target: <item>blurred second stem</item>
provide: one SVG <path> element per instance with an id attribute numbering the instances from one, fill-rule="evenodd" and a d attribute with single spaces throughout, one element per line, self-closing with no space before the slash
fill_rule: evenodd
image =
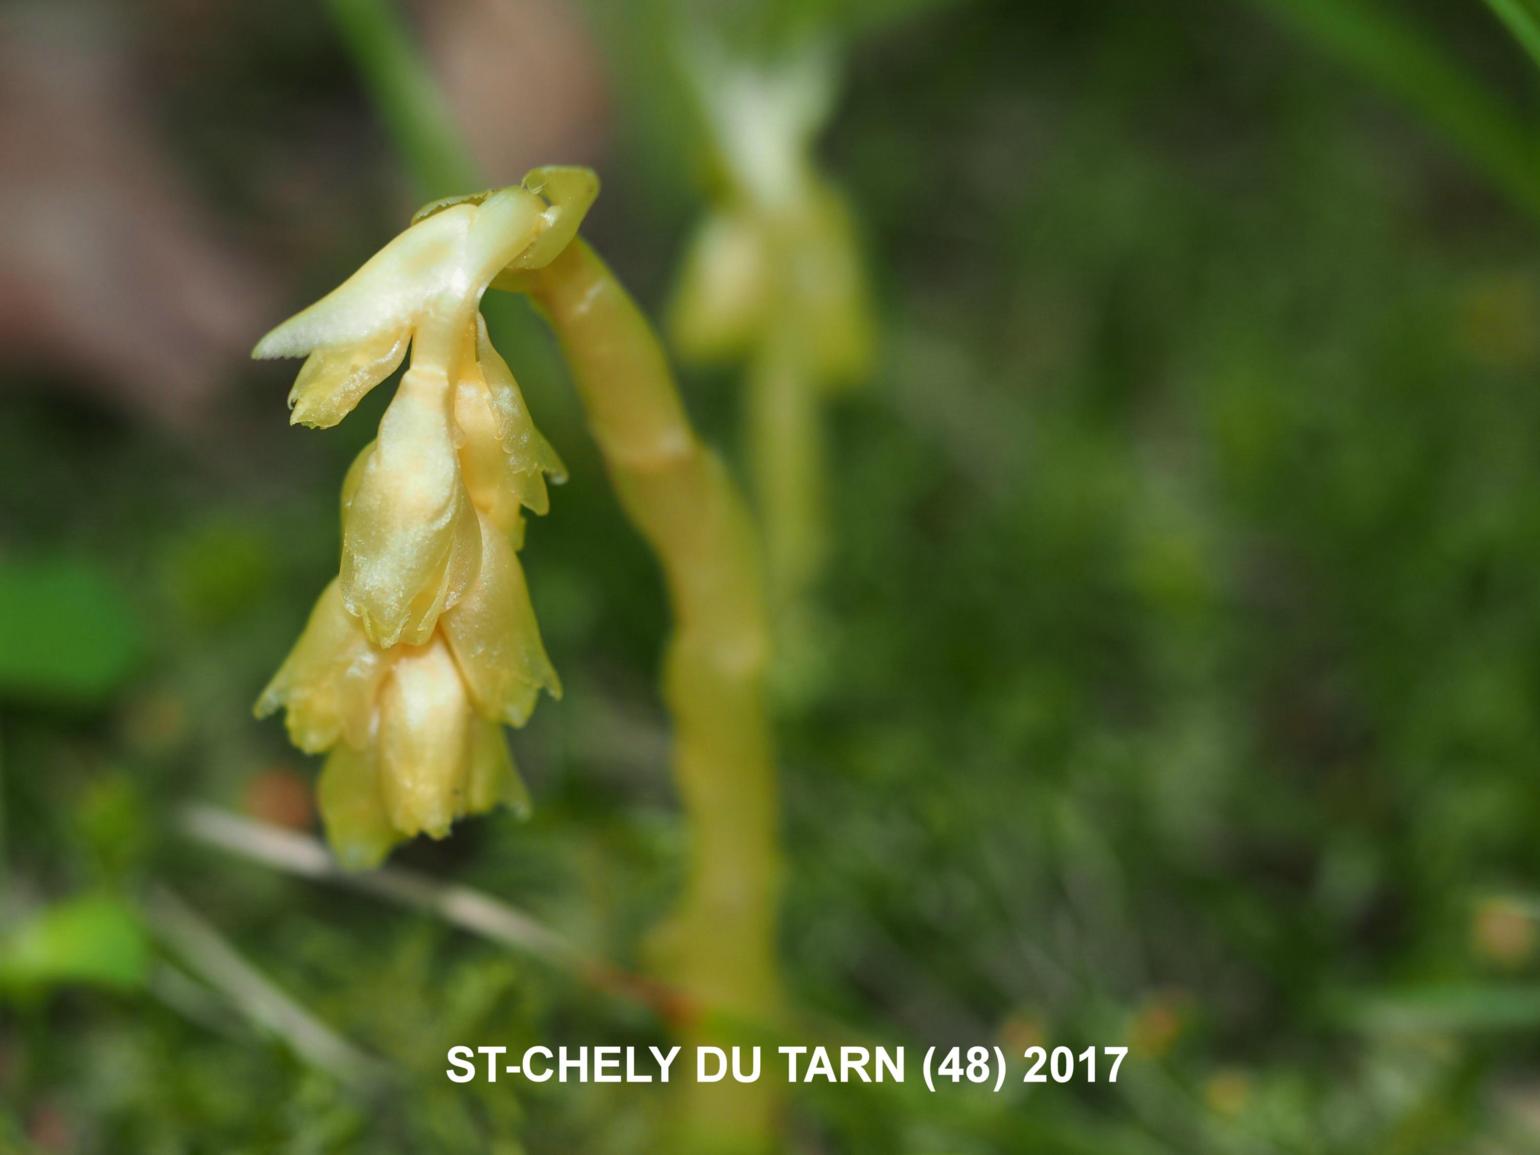
<path id="1" fill-rule="evenodd" d="M 819 391 L 796 334 L 783 331 L 773 334 L 749 365 L 747 381 L 747 436 L 749 456 L 764 540 L 767 574 L 780 641 L 785 646 L 788 632 L 797 636 L 803 627 L 804 599 L 821 571 L 827 548 L 827 526 L 824 511 L 826 497 L 824 432 Z"/>

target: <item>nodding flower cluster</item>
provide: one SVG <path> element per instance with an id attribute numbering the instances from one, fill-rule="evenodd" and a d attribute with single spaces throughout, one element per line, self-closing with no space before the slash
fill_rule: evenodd
<path id="1" fill-rule="evenodd" d="M 669 309 L 670 336 L 681 356 L 697 363 L 729 362 L 757 356 L 790 357 L 819 389 L 831 392 L 863 381 L 873 360 L 874 333 L 867 287 L 848 206 L 840 193 L 815 169 L 813 139 L 833 108 L 834 62 L 826 52 L 812 47 L 770 69 L 734 65 L 702 43 L 691 58 L 690 79 L 694 80 L 720 163 L 719 196 L 690 244 Z"/>
<path id="2" fill-rule="evenodd" d="M 293 422 L 323 429 L 336 425 L 411 352 L 410 363 L 370 445 L 363 450 L 343 481 L 341 572 L 320 597 L 299 640 L 255 705 L 259 717 L 283 708 L 291 741 L 307 753 L 329 752 L 317 789 L 329 840 L 344 867 L 376 866 L 394 845 L 420 833 L 443 838 L 455 819 L 503 804 L 528 805 L 501 728 L 525 724 L 542 688 L 559 697 L 560 685 L 541 641 L 520 562 L 525 510 L 543 514 L 548 506 L 546 479 L 562 480 L 562 464 L 534 424 L 510 369 L 492 345 L 478 305 L 495 278 L 515 284 L 522 271 L 542 268 L 567 246 L 598 190 L 589 170 L 552 168 L 532 171 L 522 185 L 434 203 L 335 291 L 267 334 L 253 352 L 257 358 L 307 356 L 290 395 Z"/>

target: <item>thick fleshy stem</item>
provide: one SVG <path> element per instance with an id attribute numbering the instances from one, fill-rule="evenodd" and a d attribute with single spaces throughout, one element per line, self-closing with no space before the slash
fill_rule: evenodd
<path id="1" fill-rule="evenodd" d="M 774 1020 L 782 1002 L 775 947 L 780 878 L 777 785 L 764 690 L 769 641 L 755 530 L 736 486 L 716 455 L 702 444 L 686 416 L 672 372 L 653 328 L 598 256 L 580 239 L 530 279 L 529 292 L 558 335 L 593 432 L 628 516 L 660 559 L 676 622 L 665 660 L 664 695 L 674 721 L 674 768 L 694 839 L 688 885 L 680 906 L 658 938 L 658 960 L 672 982 L 719 1015 L 686 1025 L 687 1043 L 723 1042 L 712 1030 L 733 1019 Z M 717 1151 L 764 1150 L 774 1131 L 775 1097 L 768 1080 L 742 1086 L 729 1081 L 708 1086 L 683 1085 L 678 1109 L 688 1145 Z"/>

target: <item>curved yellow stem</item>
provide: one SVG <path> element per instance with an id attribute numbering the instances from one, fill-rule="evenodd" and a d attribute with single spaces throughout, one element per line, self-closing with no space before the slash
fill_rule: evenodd
<path id="1" fill-rule="evenodd" d="M 629 518 L 657 555 L 666 579 L 676 627 L 665 658 L 664 695 L 674 720 L 674 767 L 694 839 L 689 881 L 680 907 L 659 938 L 659 959 L 674 982 L 717 1014 L 686 1026 L 686 1043 L 736 1041 L 721 1033 L 732 1019 L 770 1021 L 782 1003 L 774 949 L 779 882 L 776 777 L 764 693 L 769 640 L 754 529 L 739 492 L 716 455 L 702 444 L 688 421 L 671 371 L 654 329 L 597 255 L 579 239 L 526 283 L 559 338 L 595 437 Z M 680 1113 L 699 1150 L 764 1150 L 774 1129 L 775 1098 L 767 1082 L 740 1086 L 730 1082 L 681 1088 Z"/>

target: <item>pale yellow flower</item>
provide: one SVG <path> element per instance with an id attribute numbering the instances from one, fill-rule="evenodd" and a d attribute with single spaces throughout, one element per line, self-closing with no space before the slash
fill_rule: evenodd
<path id="1" fill-rule="evenodd" d="M 332 843 L 347 866 L 374 865 L 393 844 L 421 832 L 442 838 L 455 818 L 526 798 L 500 731 L 500 723 L 520 725 L 527 719 L 540 689 L 560 690 L 538 635 L 518 560 L 506 538 L 483 520 L 493 564 L 473 595 L 443 619 L 443 628 L 426 646 L 375 647 L 343 606 L 335 581 L 322 595 L 302 636 L 257 703 L 259 717 L 283 707 L 291 739 L 306 752 L 332 751 L 320 783 L 320 810 Z"/>
<path id="2" fill-rule="evenodd" d="M 255 350 L 258 357 L 308 355 L 290 396 L 294 423 L 333 426 L 400 364 L 409 345 L 412 359 L 372 443 L 357 457 L 343 484 L 341 572 L 316 605 L 300 639 L 258 701 L 259 716 L 284 709 L 290 738 L 306 752 L 330 751 L 317 791 L 329 838 L 346 866 L 376 865 L 395 843 L 420 833 L 443 838 L 456 818 L 506 803 L 528 804 L 500 727 L 525 724 L 542 689 L 558 695 L 561 688 L 541 640 L 517 550 L 523 542 L 523 510 L 547 511 L 546 476 L 562 479 L 561 461 L 534 425 L 511 371 L 492 345 L 479 311 L 480 298 L 494 278 L 509 280 L 550 261 L 570 242 L 598 184 L 585 170 L 547 169 L 531 174 L 524 185 L 429 205 L 404 231 L 335 291 L 268 334 Z"/>
<path id="3" fill-rule="evenodd" d="M 381 744 L 358 748 L 342 743 L 333 749 L 322 770 L 317 789 L 319 806 L 329 841 L 341 864 L 348 869 L 366 869 L 378 865 L 395 845 L 421 830 L 441 838 L 453 819 L 507 805 L 522 814 L 528 811 L 528 796 L 498 726 L 472 717 L 463 733 L 465 741 L 457 758 L 433 762 L 439 778 L 399 782 L 384 774 L 383 767 L 401 768 L 403 743 L 394 746 L 391 760 L 387 761 Z"/>
<path id="4" fill-rule="evenodd" d="M 448 371 L 466 323 L 472 322 L 480 297 L 494 277 L 510 268 L 539 268 L 569 243 L 598 186 L 592 175 L 552 169 L 531 174 L 532 187 L 517 186 L 430 205 L 408 227 L 333 292 L 268 333 L 253 350 L 257 359 L 309 355 L 291 394 L 294 422 L 329 428 L 348 414 L 361 398 L 399 365 L 409 339 L 419 342 L 413 360 Z M 549 205 L 539 194 L 548 187 L 569 199 Z"/>
<path id="5" fill-rule="evenodd" d="M 684 358 L 699 363 L 723 363 L 750 356 L 781 333 L 795 341 L 799 355 L 822 387 L 837 389 L 863 379 L 869 372 L 875 344 L 869 297 L 848 208 L 839 194 L 810 175 L 799 199 L 769 206 L 741 199 L 709 214 L 690 243 L 669 308 L 670 335 Z"/>
<path id="6" fill-rule="evenodd" d="M 706 362 L 747 358 L 776 341 L 795 345 L 797 360 L 821 387 L 833 389 L 860 382 L 869 372 L 875 346 L 870 300 L 851 217 L 842 195 L 814 169 L 813 139 L 831 110 L 834 92 L 831 57 L 816 45 L 763 69 L 734 61 L 718 48 L 702 41 L 694 46 L 688 75 L 694 80 L 720 160 L 721 196 L 691 240 L 669 310 L 669 334 L 685 359 Z"/>
<path id="7" fill-rule="evenodd" d="M 413 346 L 412 363 L 382 421 L 378 440 L 357 468 L 344 515 L 341 577 L 344 602 L 377 645 L 426 644 L 440 613 L 454 604 L 476 578 L 480 539 L 457 457 L 455 415 L 464 386 L 478 384 L 488 394 L 497 444 L 507 462 L 503 490 L 531 508 L 545 509 L 542 469 L 560 473 L 559 461 L 534 429 L 510 372 L 487 340 L 477 309 L 487 285 L 506 268 L 538 267 L 571 239 L 580 215 L 571 204 L 549 205 L 533 190 L 518 186 L 430 208 L 335 291 L 268 334 L 256 347 L 257 357 L 309 354 L 291 395 L 295 422 L 324 427 L 340 421 L 364 395 L 397 367 L 408 342 Z M 547 182 L 581 198 L 585 185 L 564 172 Z M 488 497 L 489 481 L 482 472 L 478 486 L 493 508 L 505 504 L 502 495 Z M 468 455 L 494 448 L 486 437 Z M 491 509 L 500 521 L 510 521 L 506 509 Z"/>

